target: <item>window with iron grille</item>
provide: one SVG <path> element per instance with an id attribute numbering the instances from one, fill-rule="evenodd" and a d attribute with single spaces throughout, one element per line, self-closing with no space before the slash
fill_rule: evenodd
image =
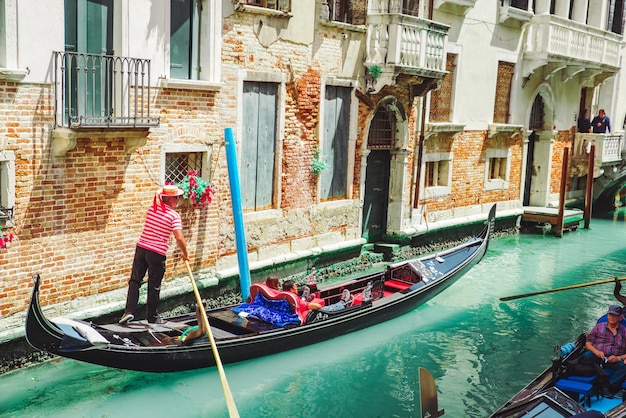
<path id="1" fill-rule="evenodd" d="M 165 183 L 180 183 L 190 173 L 199 173 L 202 177 L 203 169 L 204 152 L 167 152 L 165 160 Z"/>
<path id="2" fill-rule="evenodd" d="M 544 130 L 544 105 L 542 97 L 538 94 L 535 98 L 531 110 L 529 129 L 533 130 Z"/>
<path id="3" fill-rule="evenodd" d="M 393 112 L 385 106 L 381 106 L 377 111 L 370 125 L 368 140 L 368 149 L 393 149 L 396 137 L 396 120 L 394 112 Z"/>

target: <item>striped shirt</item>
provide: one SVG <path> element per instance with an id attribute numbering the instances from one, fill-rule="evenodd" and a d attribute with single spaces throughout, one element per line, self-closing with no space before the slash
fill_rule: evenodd
<path id="1" fill-rule="evenodd" d="M 603 352 L 607 357 L 611 355 L 619 356 L 626 353 L 626 329 L 623 325 L 619 324 L 615 336 L 608 328 L 608 322 L 603 322 L 595 325 L 587 336 L 587 342 L 591 342 L 595 348 Z"/>
<path id="2" fill-rule="evenodd" d="M 152 208 L 149 209 L 146 218 L 143 231 L 136 246 L 138 246 L 165 256 L 169 248 L 170 238 L 172 231 L 177 230 L 182 230 L 182 222 L 179 214 L 167 205 L 164 205 L 156 210 Z"/>

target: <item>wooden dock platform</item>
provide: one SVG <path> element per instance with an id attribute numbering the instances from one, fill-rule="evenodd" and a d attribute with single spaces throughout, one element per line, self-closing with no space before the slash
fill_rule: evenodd
<path id="1" fill-rule="evenodd" d="M 550 207 L 545 207 L 525 206 L 522 218 L 522 227 L 529 230 L 534 229 L 540 229 L 544 231 L 548 230 L 554 233 L 559 234 L 557 222 L 558 216 L 558 208 Z M 584 219 L 584 211 L 577 209 L 564 209 L 563 232 L 576 230 Z"/>

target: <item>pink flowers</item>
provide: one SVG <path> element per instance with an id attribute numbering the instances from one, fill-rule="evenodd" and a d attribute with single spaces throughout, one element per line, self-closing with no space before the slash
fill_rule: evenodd
<path id="1" fill-rule="evenodd" d="M 202 206 L 204 209 L 212 200 L 212 196 L 214 193 L 211 183 L 201 177 L 199 172 L 189 171 L 186 177 L 180 183 L 175 184 L 184 191 L 183 197 L 190 200 L 194 207 Z"/>
<path id="2" fill-rule="evenodd" d="M 9 243 L 12 243 L 14 236 L 11 232 L 10 234 L 4 234 L 0 235 L 0 249 L 6 249 Z"/>

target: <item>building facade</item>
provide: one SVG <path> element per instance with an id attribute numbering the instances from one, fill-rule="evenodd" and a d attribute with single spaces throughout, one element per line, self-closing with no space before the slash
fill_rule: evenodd
<path id="1" fill-rule="evenodd" d="M 236 145 L 250 268 L 258 269 L 381 240 L 406 243 L 426 232 L 482 219 L 495 202 L 501 215 L 520 216 L 523 205 L 544 206 L 558 200 L 563 149 L 574 146 L 576 119 L 584 107 L 593 115 L 602 106 L 615 122 L 625 119 L 626 105 L 620 97 L 624 6 L 611 0 L 551 0 L 520 1 L 508 0 L 221 0 L 49 0 L 34 8 L 16 0 L 0 0 L 0 222 L 7 247 L 0 250 L 0 315 L 23 313 L 29 298 L 32 272 L 43 274 L 42 304 L 56 304 L 126 287 L 137 238 L 156 189 L 167 182 L 180 183 L 191 171 L 213 184 L 213 201 L 205 207 L 184 206 L 181 210 L 193 267 L 223 278 L 237 272 L 237 253 L 223 131 L 233 129 Z M 168 277 L 186 272 L 174 247 L 168 259 Z M 584 170 L 569 183 L 568 198 L 580 195 Z M 623 138 L 622 125 L 612 127 L 618 141 Z"/>

